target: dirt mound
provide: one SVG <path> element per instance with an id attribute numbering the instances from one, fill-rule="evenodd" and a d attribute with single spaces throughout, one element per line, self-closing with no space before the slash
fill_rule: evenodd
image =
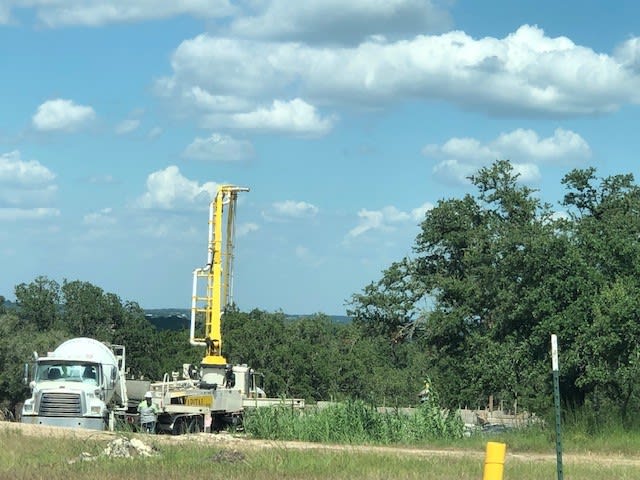
<path id="1" fill-rule="evenodd" d="M 160 453 L 153 447 L 136 438 L 131 439 L 123 437 L 119 437 L 111 441 L 101 453 L 97 455 L 92 455 L 84 451 L 79 457 L 68 462 L 70 464 L 80 461 L 92 461 L 102 457 L 111 458 L 123 458 L 146 457 L 156 456 Z"/>

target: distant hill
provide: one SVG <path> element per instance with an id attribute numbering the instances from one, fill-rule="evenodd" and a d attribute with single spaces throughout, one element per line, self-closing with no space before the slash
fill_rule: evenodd
<path id="1" fill-rule="evenodd" d="M 4 308 L 7 310 L 12 310 L 16 308 L 17 307 L 16 303 L 6 300 L 5 300 L 3 304 Z"/>
<path id="2" fill-rule="evenodd" d="M 145 309 L 144 312 L 146 318 L 159 330 L 179 330 L 188 329 L 190 324 L 191 309 L 167 308 L 162 309 Z M 350 323 L 352 319 L 350 317 L 342 315 L 328 315 L 332 322 L 342 324 Z M 292 321 L 313 316 L 309 314 L 305 315 L 301 314 L 285 314 L 286 318 Z M 6 300 L 3 305 L 7 311 L 17 308 L 16 304 Z"/>
<path id="3" fill-rule="evenodd" d="M 337 323 L 344 324 L 349 323 L 353 320 L 349 317 L 344 315 L 327 315 L 333 323 Z M 293 315 L 285 314 L 287 319 L 295 320 L 303 318 L 307 318 L 313 315 L 308 314 L 301 314 Z"/>
<path id="4" fill-rule="evenodd" d="M 174 310 L 175 309 L 170 310 L 165 313 L 162 313 L 164 309 L 158 311 L 154 310 L 152 314 L 150 311 L 145 311 L 145 316 L 149 321 L 153 325 L 159 330 L 179 330 L 188 329 L 190 325 L 190 311 L 185 309 L 184 311 Z"/>
<path id="5" fill-rule="evenodd" d="M 180 330 L 189 328 L 191 311 L 190 309 L 184 309 L 169 308 L 165 309 L 145 309 L 145 316 L 157 329 L 162 330 L 170 329 L 171 330 Z M 350 323 L 352 319 L 347 316 L 333 315 L 335 316 L 328 315 L 332 322 L 343 324 Z M 310 315 L 295 314 L 291 315 L 285 314 L 286 318 L 293 321 L 312 316 Z"/>

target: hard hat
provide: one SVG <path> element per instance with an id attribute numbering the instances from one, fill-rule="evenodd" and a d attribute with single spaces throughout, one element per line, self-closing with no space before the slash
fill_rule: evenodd
<path id="1" fill-rule="evenodd" d="M 153 396 L 151 391 L 149 391 L 145 393 L 144 398 L 152 398 Z"/>

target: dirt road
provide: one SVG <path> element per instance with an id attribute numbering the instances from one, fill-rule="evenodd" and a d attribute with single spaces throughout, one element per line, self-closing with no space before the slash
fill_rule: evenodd
<path id="1" fill-rule="evenodd" d="M 483 458 L 485 452 L 469 450 L 416 448 L 398 447 L 338 445 L 291 441 L 270 441 L 250 439 L 240 435 L 233 435 L 225 432 L 218 434 L 194 434 L 178 436 L 162 435 L 156 435 L 152 437 L 155 444 L 197 444 L 233 448 L 239 450 L 246 450 L 272 448 L 303 450 L 336 451 L 362 452 L 373 453 L 422 456 L 459 456 Z M 77 438 L 108 442 L 119 437 L 118 432 L 102 432 L 90 430 L 28 425 L 9 422 L 0 422 L 0 432 L 7 430 L 20 430 L 24 436 L 48 436 L 58 438 Z M 625 456 L 617 454 L 570 454 L 564 453 L 563 458 L 564 463 L 585 463 L 605 465 L 624 465 L 640 467 L 640 456 Z M 507 448 L 507 461 L 538 462 L 556 462 L 556 454 L 544 454 L 511 452 Z M 140 439 L 149 438 L 142 435 L 135 435 Z"/>

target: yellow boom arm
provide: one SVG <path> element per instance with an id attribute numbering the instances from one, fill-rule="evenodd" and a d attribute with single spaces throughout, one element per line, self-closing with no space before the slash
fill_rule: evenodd
<path id="1" fill-rule="evenodd" d="M 193 287 L 191 317 L 190 344 L 206 347 L 206 354 L 202 361 L 202 365 L 223 365 L 227 363 L 221 352 L 222 348 L 221 319 L 225 307 L 232 302 L 232 277 L 235 219 L 235 211 L 238 192 L 250 191 L 248 188 L 229 185 L 222 185 L 218 187 L 216 196 L 210 205 L 209 219 L 208 257 L 206 267 L 195 269 L 193 275 Z M 196 318 L 204 318 L 204 337 L 195 337 Z M 202 291 L 204 284 L 206 288 Z"/>

